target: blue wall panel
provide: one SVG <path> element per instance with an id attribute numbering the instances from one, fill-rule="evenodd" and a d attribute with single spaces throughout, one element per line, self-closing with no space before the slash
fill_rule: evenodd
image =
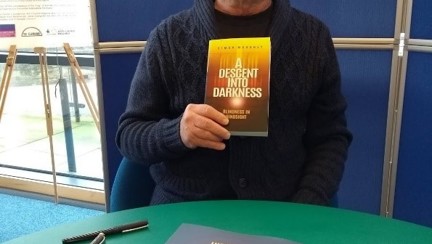
<path id="1" fill-rule="evenodd" d="M 380 208 L 381 189 L 385 143 L 390 77 L 392 51 L 376 51 L 338 50 L 338 56 L 340 64 L 343 82 L 343 91 L 346 97 L 348 104 L 347 115 L 348 125 L 353 134 L 353 141 L 351 145 L 344 175 L 339 192 L 339 207 L 344 208 L 377 214 L 379 214 Z"/>
<path id="2" fill-rule="evenodd" d="M 106 194 L 109 194 L 118 167 L 122 157 L 115 144 L 115 134 L 117 130 L 118 122 L 120 115 L 125 109 L 131 81 L 137 65 L 140 54 L 136 53 L 137 54 L 109 54 L 101 55 L 102 77 L 103 85 L 102 83 L 103 95 L 104 117 L 106 133 L 106 148 L 109 168 L 104 173 Z"/>
<path id="3" fill-rule="evenodd" d="M 330 26 L 332 33 L 335 37 L 394 37 L 394 32 L 396 9 L 396 0 L 385 0 L 377 1 L 373 0 L 353 1 L 291 0 L 292 5 L 300 9 L 313 14 L 317 16 Z M 119 41 L 142 40 L 146 39 L 150 30 L 164 18 L 182 9 L 186 9 L 192 6 L 193 0 L 176 1 L 174 5 L 172 0 L 161 0 L 155 1 L 145 0 L 141 1 L 137 0 L 124 2 L 123 1 L 106 0 L 102 2 L 97 1 L 96 6 L 98 22 L 99 38 L 101 42 Z M 420 8 L 428 4 L 429 0 L 421 0 L 426 4 L 420 3 Z"/>
<path id="4" fill-rule="evenodd" d="M 333 37 L 346 37 L 369 38 L 394 38 L 395 21 L 397 2 L 396 0 L 350 0 L 343 1 L 303 0 L 291 0 L 292 5 L 297 8 L 316 16 L 328 25 L 332 33 Z"/>
<path id="5" fill-rule="evenodd" d="M 163 19 L 169 15 L 192 6 L 193 0 L 183 0 L 179 1 L 167 0 L 134 0 L 126 1 L 105 0 L 101 1 L 96 1 L 96 6 L 98 25 L 99 42 L 135 41 L 142 40 L 146 40 L 150 31 Z"/>
<path id="6" fill-rule="evenodd" d="M 432 0 L 413 0 L 413 8 L 411 28 L 411 38 L 420 39 L 432 39 Z"/>
<path id="7" fill-rule="evenodd" d="M 395 194 L 394 217 L 400 219 L 426 225 L 432 227 L 432 97 L 432 54 L 411 52 L 409 56 L 404 102 L 402 126 L 401 133 L 396 188 Z"/>

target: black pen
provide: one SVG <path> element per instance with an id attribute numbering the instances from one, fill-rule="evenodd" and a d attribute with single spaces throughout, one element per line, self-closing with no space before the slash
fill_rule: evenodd
<path id="1" fill-rule="evenodd" d="M 113 234 L 122 233 L 133 231 L 146 228 L 148 227 L 148 222 L 149 221 L 145 220 L 144 221 L 140 221 L 123 225 L 114 227 L 107 229 L 103 230 L 99 230 L 94 232 L 87 233 L 85 234 L 72 237 L 63 239 L 61 243 L 71 243 L 86 240 L 91 240 L 97 237 L 100 233 L 104 233 L 104 236 Z"/>

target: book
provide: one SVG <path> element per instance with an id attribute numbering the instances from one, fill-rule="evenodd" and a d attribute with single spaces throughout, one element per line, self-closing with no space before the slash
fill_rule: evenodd
<path id="1" fill-rule="evenodd" d="M 289 240 L 281 238 L 268 236 L 245 234 L 236 232 L 228 231 L 217 228 L 193 224 L 183 223 L 171 236 L 165 243 L 168 244 L 264 244 L 298 244 L 300 243 Z"/>
<path id="2" fill-rule="evenodd" d="M 259 37 L 257 38 L 244 38 L 214 39 L 209 42 L 205 99 L 205 103 L 212 106 L 226 115 L 230 121 L 227 128 L 232 135 L 243 136 L 268 136 L 268 125 L 270 81 L 271 49 L 270 37 Z"/>

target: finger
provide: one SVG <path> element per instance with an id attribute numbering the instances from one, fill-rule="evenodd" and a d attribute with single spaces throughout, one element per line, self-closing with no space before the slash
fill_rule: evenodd
<path id="1" fill-rule="evenodd" d="M 222 140 L 226 139 L 215 134 L 210 131 L 202 129 L 198 127 L 197 126 L 193 132 L 194 134 L 193 136 L 199 139 L 204 140 L 218 142 L 224 141 Z"/>
<path id="2" fill-rule="evenodd" d="M 211 136 L 219 138 L 226 139 L 226 140 L 230 138 L 230 132 L 225 128 L 219 124 L 212 120 L 205 117 L 200 117 L 193 121 L 194 126 L 202 131 L 200 132 L 205 134 L 201 135 L 197 136 L 203 137 L 208 136 L 206 137 L 211 138 Z"/>
<path id="3" fill-rule="evenodd" d="M 215 149 L 218 150 L 222 150 L 225 148 L 225 144 L 222 142 L 224 138 L 217 135 L 208 130 L 200 128 L 191 123 L 188 127 L 186 124 L 183 128 L 182 139 L 186 146 L 190 148 L 202 147 Z M 211 121 L 214 124 L 219 127 L 221 126 Z"/>
<path id="4" fill-rule="evenodd" d="M 196 107 L 193 107 L 196 113 L 200 115 L 208 118 L 212 120 L 221 125 L 227 125 L 229 122 L 229 120 L 224 114 L 213 107 L 209 105 L 205 104 L 199 104 L 201 105 L 196 105 Z"/>
<path id="5" fill-rule="evenodd" d="M 195 143 L 200 146 L 199 147 L 212 149 L 217 150 L 224 150 L 226 146 L 224 142 L 218 141 L 214 141 L 197 138 Z"/>
<path id="6" fill-rule="evenodd" d="M 216 127 L 221 127 L 225 132 L 225 129 L 216 123 L 212 121 L 201 116 L 197 116 L 191 115 L 194 113 L 188 112 L 182 119 L 180 126 L 180 133 L 182 141 L 187 147 L 193 149 L 197 147 L 205 147 L 212 148 L 220 150 L 224 149 L 226 147 L 219 144 L 224 138 L 223 131 L 221 136 L 216 134 L 206 128 L 204 129 L 199 126 L 194 125 L 196 119 L 200 120 L 200 119 L 210 121 L 207 123 L 212 123 Z M 210 143 L 204 143 L 204 141 L 210 141 Z M 208 126 L 200 126 L 203 127 L 210 127 Z M 227 133 L 229 137 L 229 132 L 227 132 Z M 191 119 L 194 117 L 195 119 Z"/>

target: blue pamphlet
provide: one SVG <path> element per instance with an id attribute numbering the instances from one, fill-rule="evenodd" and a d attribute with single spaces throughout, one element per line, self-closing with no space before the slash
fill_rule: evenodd
<path id="1" fill-rule="evenodd" d="M 173 234 L 168 240 L 165 244 L 264 244 L 298 244 L 300 243 L 280 238 L 267 236 L 246 234 L 235 232 L 223 230 L 216 228 L 199 225 L 183 223 Z"/>

